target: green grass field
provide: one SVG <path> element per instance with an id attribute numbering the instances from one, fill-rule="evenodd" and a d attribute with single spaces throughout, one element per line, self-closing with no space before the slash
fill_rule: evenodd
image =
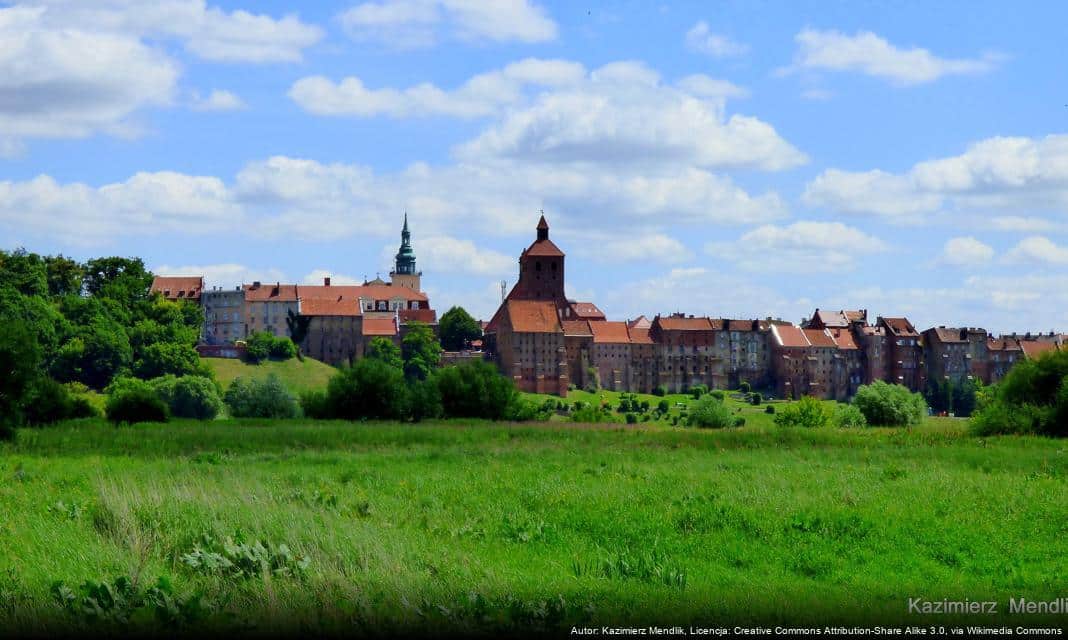
<path id="1" fill-rule="evenodd" d="M 649 425 L 404 424 L 223 421 L 114 428 L 97 421 L 19 432 L 17 443 L 0 445 L 0 630 L 46 633 L 102 624 L 60 609 L 49 590 L 59 580 L 76 594 L 81 583 L 127 576 L 142 586 L 166 576 L 180 599 L 199 592 L 210 607 L 201 624 L 227 629 L 355 632 L 405 628 L 505 630 L 557 629 L 575 624 L 818 624 L 861 622 L 941 624 L 954 618 L 907 615 L 906 597 L 953 598 L 1064 597 L 1068 567 L 1068 452 L 1063 441 L 1026 437 L 972 438 L 959 421 L 933 419 L 919 429 L 801 430 L 754 426 L 717 432 Z M 265 544 L 269 569 L 204 568 L 205 558 L 226 556 L 226 538 Z M 1039 625 L 1043 618 L 1010 616 L 972 618 L 973 622 Z"/>
<path id="2" fill-rule="evenodd" d="M 206 363 L 216 375 L 224 390 L 238 377 L 260 379 L 272 374 L 277 375 L 283 384 L 291 391 L 298 394 L 305 391 L 321 389 L 325 388 L 330 378 L 338 370 L 328 364 L 306 357 L 302 361 L 297 359 L 282 361 L 264 361 L 258 364 L 250 364 L 238 359 L 212 358 L 202 358 L 202 362 Z"/>

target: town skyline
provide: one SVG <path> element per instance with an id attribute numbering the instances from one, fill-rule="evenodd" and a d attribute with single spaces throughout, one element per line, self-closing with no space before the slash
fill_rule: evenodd
<path id="1" fill-rule="evenodd" d="M 0 104 L 0 247 L 85 258 L 100 255 L 140 256 L 154 272 L 204 274 L 210 287 L 253 282 L 358 282 L 389 272 L 402 216 L 408 211 L 426 293 L 442 311 L 456 304 L 487 320 L 500 302 L 500 280 L 516 283 L 517 259 L 542 208 L 568 255 L 568 297 L 597 302 L 610 317 L 682 313 L 733 318 L 777 317 L 796 323 L 816 308 L 907 316 L 919 327 L 982 326 L 992 333 L 1068 330 L 1068 145 L 1065 100 L 1056 84 L 1061 6 L 874 4 L 861 15 L 819 3 L 768 5 L 674 3 L 585 7 L 525 0 L 471 8 L 443 0 L 395 0 L 317 4 L 169 1 L 151 6 L 117 1 L 28 0 L 0 4 L 0 32 L 12 46 L 0 56 L 0 94 L 19 97 Z"/>

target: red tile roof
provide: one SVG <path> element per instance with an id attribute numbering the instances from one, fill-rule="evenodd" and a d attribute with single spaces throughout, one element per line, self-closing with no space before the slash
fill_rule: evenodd
<path id="1" fill-rule="evenodd" d="M 640 316 L 628 322 L 628 327 L 634 329 L 632 328 L 646 329 L 650 328 L 652 323 L 644 315 L 640 315 Z"/>
<path id="2" fill-rule="evenodd" d="M 880 318 L 892 335 L 899 336 L 918 337 L 919 335 L 911 323 L 905 318 L 889 318 Z"/>
<path id="3" fill-rule="evenodd" d="M 364 336 L 393 336 L 397 334 L 397 329 L 393 318 L 365 318 L 363 321 L 363 328 L 362 332 Z"/>
<path id="4" fill-rule="evenodd" d="M 300 303 L 300 315 L 305 316 L 360 316 L 362 312 L 358 300 L 338 299 L 302 299 Z"/>
<path id="5" fill-rule="evenodd" d="M 721 321 L 723 325 L 728 331 L 744 331 L 765 330 L 769 327 L 767 321 L 755 320 L 729 319 L 725 319 Z"/>
<path id="6" fill-rule="evenodd" d="M 574 316 L 581 319 L 596 320 L 603 320 L 607 317 L 593 302 L 571 302 L 569 305 Z"/>
<path id="7" fill-rule="evenodd" d="M 628 327 L 631 343 L 636 344 L 655 344 L 650 335 L 650 331 L 648 328 L 632 327 Z"/>
<path id="8" fill-rule="evenodd" d="M 433 324 L 437 322 L 436 311 L 431 309 L 402 309 L 398 311 L 399 318 L 403 322 L 415 321 L 429 324 Z"/>
<path id="9" fill-rule="evenodd" d="M 629 343 L 630 339 L 627 327 L 625 322 L 594 321 L 589 323 L 593 336 L 593 343 Z"/>
<path id="10" fill-rule="evenodd" d="M 802 329 L 793 325 L 773 325 L 772 332 L 778 344 L 783 347 L 792 348 L 809 347 L 810 343 Z"/>
<path id="11" fill-rule="evenodd" d="M 848 329 L 838 328 L 829 329 L 833 338 L 839 349 L 848 350 L 856 350 L 858 347 L 851 332 Z"/>
<path id="12" fill-rule="evenodd" d="M 564 320 L 561 324 L 565 335 L 570 336 L 593 336 L 588 320 Z"/>
<path id="13" fill-rule="evenodd" d="M 428 301 L 427 294 L 406 287 L 394 286 L 386 284 L 368 284 L 366 285 L 299 285 L 297 289 L 301 298 L 334 298 L 341 297 L 349 299 L 369 298 L 375 300 L 390 300 L 400 298 L 409 301 Z"/>
<path id="14" fill-rule="evenodd" d="M 662 330 L 671 331 L 710 331 L 716 328 L 708 317 L 689 317 L 667 316 L 659 316 L 654 319 L 654 324 L 658 324 Z"/>
<path id="15" fill-rule="evenodd" d="M 272 284 L 268 283 L 258 285 L 252 284 L 244 284 L 245 298 L 247 302 L 264 302 L 268 301 L 281 302 L 295 302 L 297 299 L 297 285 L 289 284 Z"/>
<path id="16" fill-rule="evenodd" d="M 543 240 L 537 240 L 528 247 L 523 253 L 524 256 L 549 257 L 563 257 L 565 254 L 548 238 Z"/>
<path id="17" fill-rule="evenodd" d="M 1032 340 L 1020 340 L 1019 344 L 1025 356 L 1030 359 L 1034 359 L 1047 352 L 1058 349 L 1056 343 L 1052 342 Z"/>
<path id="18" fill-rule="evenodd" d="M 1009 339 L 990 339 L 987 343 L 987 347 L 988 351 L 1021 351 L 1021 348 L 1016 341 Z"/>
<path id="19" fill-rule="evenodd" d="M 805 336 L 813 347 L 837 347 L 837 344 L 827 330 L 817 329 L 803 329 Z"/>
<path id="20" fill-rule="evenodd" d="M 535 333 L 553 333 L 562 332 L 555 304 L 550 301 L 524 300 L 507 300 L 504 307 L 514 332 Z"/>
<path id="21" fill-rule="evenodd" d="M 925 337 L 934 338 L 943 343 L 960 343 L 967 342 L 966 338 L 961 336 L 962 329 L 941 327 L 934 327 L 924 332 Z"/>
<path id="22" fill-rule="evenodd" d="M 188 299 L 193 300 L 199 300 L 203 287 L 203 276 L 154 276 L 150 289 L 153 292 L 158 292 L 166 298 L 170 300 Z"/>

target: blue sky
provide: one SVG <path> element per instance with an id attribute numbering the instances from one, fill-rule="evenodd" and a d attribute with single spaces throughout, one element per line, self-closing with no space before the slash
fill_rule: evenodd
<path id="1" fill-rule="evenodd" d="M 311 283 L 329 272 L 338 282 L 386 272 L 407 209 L 425 285 L 436 308 L 459 304 L 485 318 L 497 307 L 500 281 L 515 282 L 517 254 L 531 241 L 540 208 L 546 211 L 554 238 L 566 253 L 569 295 L 598 303 L 613 319 L 672 312 L 797 320 L 813 308 L 867 307 L 873 315 L 907 315 L 919 326 L 968 324 L 998 331 L 1068 331 L 1068 69 L 1063 65 L 1065 9 L 1062 3 L 617 2 L 613 3 L 429 0 L 322 3 L 93 0 L 30 0 L 0 7 L 0 246 L 76 256 L 139 255 L 156 271 L 204 273 L 215 286 L 259 279 Z"/>

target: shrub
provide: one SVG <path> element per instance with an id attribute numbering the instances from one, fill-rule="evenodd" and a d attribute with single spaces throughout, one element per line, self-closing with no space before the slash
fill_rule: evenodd
<path id="1" fill-rule="evenodd" d="M 753 392 L 750 397 L 750 403 L 755 406 L 759 406 L 763 400 L 763 395 L 759 392 Z"/>
<path id="2" fill-rule="evenodd" d="M 149 383 L 135 378 L 117 378 L 108 388 L 108 397 L 106 402 L 105 411 L 108 420 L 115 423 L 164 422 L 168 421 L 168 409 L 166 405 Z"/>
<path id="3" fill-rule="evenodd" d="M 712 396 L 706 396 L 691 405 L 689 416 L 689 425 L 703 428 L 724 428 L 736 425 L 735 417 L 729 408 L 721 401 Z"/>
<path id="4" fill-rule="evenodd" d="M 264 331 L 254 331 L 245 339 L 246 349 L 246 358 L 248 362 L 254 363 L 258 363 L 268 358 L 274 341 L 274 336 L 268 332 Z"/>
<path id="5" fill-rule="evenodd" d="M 738 416 L 735 418 L 735 422 L 734 426 L 738 427 L 742 427 L 746 424 L 746 420 L 743 416 Z"/>
<path id="6" fill-rule="evenodd" d="M 654 396 L 661 397 L 667 395 L 667 389 L 665 385 L 658 385 L 652 392 Z"/>
<path id="7" fill-rule="evenodd" d="M 400 419 L 405 417 L 408 409 L 408 389 L 401 370 L 375 359 L 363 358 L 350 367 L 342 370 L 331 378 L 328 385 L 327 394 L 332 417 L 347 420 L 372 419 Z"/>
<path id="8" fill-rule="evenodd" d="M 223 410 L 223 403 L 216 385 L 213 381 L 201 376 L 184 376 L 174 380 L 168 401 L 170 412 L 172 416 L 202 420 L 212 420 Z"/>
<path id="9" fill-rule="evenodd" d="M 750 383 L 746 381 L 741 381 L 739 385 L 739 391 L 744 394 L 750 393 L 752 389 Z"/>
<path id="10" fill-rule="evenodd" d="M 601 387 L 599 371 L 596 366 L 588 366 L 586 373 L 587 382 L 584 386 L 584 390 L 590 393 L 595 393 L 599 391 Z"/>
<path id="11" fill-rule="evenodd" d="M 775 407 L 772 405 L 766 405 L 765 411 L 763 411 L 767 414 L 775 414 L 776 412 Z"/>
<path id="12" fill-rule="evenodd" d="M 504 414 L 503 418 L 510 421 L 520 422 L 531 421 L 546 421 L 550 419 L 552 410 L 548 408 L 546 404 L 539 405 L 535 402 L 527 401 L 517 397 L 515 401 L 508 406 Z"/>
<path id="13" fill-rule="evenodd" d="M 695 399 L 700 399 L 701 396 L 709 392 L 708 386 L 703 384 L 698 384 L 690 387 L 689 392 L 691 396 Z"/>
<path id="14" fill-rule="evenodd" d="M 594 423 L 615 422 L 616 418 L 608 411 L 602 407 L 584 405 L 571 413 L 571 421 L 575 423 Z"/>
<path id="15" fill-rule="evenodd" d="M 636 424 L 638 421 L 638 416 L 634 413 L 627 413 L 625 417 L 627 424 Z"/>
<path id="16" fill-rule="evenodd" d="M 1068 436 L 1068 348 L 1048 352 L 1037 358 L 1017 363 L 999 384 L 989 389 L 980 389 L 977 395 L 981 398 L 978 410 L 972 418 L 972 428 L 978 434 L 1007 433 L 1036 433 L 1059 437 Z"/>
<path id="17" fill-rule="evenodd" d="M 821 401 L 810 396 L 804 396 L 800 400 L 791 403 L 782 408 L 776 415 L 774 421 L 776 425 L 783 427 L 819 428 L 827 425 L 832 417 L 831 410 Z"/>
<path id="18" fill-rule="evenodd" d="M 298 352 L 297 345 L 288 337 L 275 338 L 270 347 L 269 353 L 271 358 L 279 360 L 288 360 L 296 357 Z"/>
<path id="19" fill-rule="evenodd" d="M 867 426 L 867 421 L 863 413 L 855 405 L 840 403 L 836 406 L 834 418 L 835 425 L 841 428 L 858 428 Z"/>
<path id="20" fill-rule="evenodd" d="M 882 381 L 876 381 L 869 385 L 862 385 L 858 390 L 852 402 L 861 411 L 870 425 L 887 426 L 907 426 L 921 423 L 926 414 L 926 403 L 920 394 L 910 392 L 905 386 L 888 384 Z"/>
<path id="21" fill-rule="evenodd" d="M 426 419 L 433 419 L 441 417 L 444 411 L 440 393 L 433 375 L 426 380 L 416 380 L 411 383 L 409 389 L 409 417 L 416 422 Z"/>
<path id="22" fill-rule="evenodd" d="M 137 377 L 147 380 L 169 374 L 176 376 L 183 376 L 197 373 L 202 371 L 201 361 L 197 352 L 192 345 L 169 342 L 159 342 L 148 345 L 144 348 L 139 359 L 134 364 L 133 371 Z"/>
<path id="23" fill-rule="evenodd" d="M 318 390 L 305 391 L 300 396 L 300 404 L 304 415 L 309 418 L 316 419 L 329 419 L 333 417 L 326 391 Z"/>
<path id="24" fill-rule="evenodd" d="M 726 392 L 722 390 L 713 390 L 708 393 L 715 399 L 722 402 L 726 399 Z"/>
<path id="25" fill-rule="evenodd" d="M 70 419 L 97 416 L 98 412 L 85 397 L 73 395 L 67 385 L 60 384 L 48 377 L 42 376 L 31 385 L 24 400 L 25 407 L 23 412 L 26 423 L 32 426 L 51 424 Z"/>
<path id="26" fill-rule="evenodd" d="M 662 414 L 667 414 L 670 409 L 670 403 L 665 399 L 663 399 L 658 402 L 657 411 Z"/>
<path id="27" fill-rule="evenodd" d="M 442 369 L 435 376 L 445 415 L 451 417 L 467 417 L 497 420 L 503 418 L 518 399 L 518 393 L 512 381 L 499 373 L 495 366 L 485 361 L 476 361 Z"/>
<path id="28" fill-rule="evenodd" d="M 296 418 L 300 412 L 296 400 L 275 375 L 271 374 L 264 379 L 247 379 L 241 376 L 233 381 L 226 393 L 224 399 L 231 416 L 243 418 Z"/>

